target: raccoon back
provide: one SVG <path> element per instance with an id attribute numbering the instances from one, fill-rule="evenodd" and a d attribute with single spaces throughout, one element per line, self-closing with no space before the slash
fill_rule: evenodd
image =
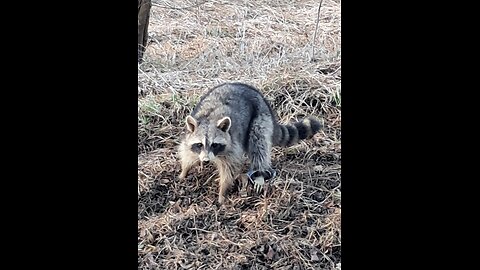
<path id="1" fill-rule="evenodd" d="M 229 132 L 234 140 L 242 144 L 243 148 L 248 150 L 248 140 L 252 122 L 258 115 L 268 115 L 273 126 L 272 144 L 278 146 L 287 147 L 296 144 L 301 140 L 310 138 L 323 127 L 323 123 L 314 117 L 308 117 L 300 121 L 291 124 L 283 125 L 279 123 L 276 113 L 273 111 L 271 106 L 260 91 L 249 85 L 241 83 L 224 83 L 213 88 L 203 95 L 199 102 L 195 107 L 191 115 L 200 121 L 205 120 L 215 120 L 228 115 L 232 121 L 232 127 Z"/>
<path id="2" fill-rule="evenodd" d="M 191 115 L 200 122 L 215 122 L 219 119 L 226 116 L 231 118 L 232 127 L 229 131 L 233 141 L 241 144 L 244 150 L 248 149 L 248 143 L 249 135 L 252 123 L 259 115 L 269 115 L 271 123 L 274 125 L 275 121 L 272 109 L 262 94 L 255 88 L 249 85 L 241 83 L 224 83 L 213 88 L 204 94 L 193 110 Z"/>

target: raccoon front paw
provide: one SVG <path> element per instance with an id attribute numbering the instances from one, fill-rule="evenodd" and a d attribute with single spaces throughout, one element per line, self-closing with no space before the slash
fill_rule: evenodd
<path id="1" fill-rule="evenodd" d="M 219 195 L 218 200 L 218 202 L 220 205 L 224 203 L 225 201 L 225 196 L 221 195 Z"/>
<path id="2" fill-rule="evenodd" d="M 249 179 L 253 186 L 255 191 L 258 193 L 262 190 L 266 182 L 271 180 L 272 179 L 276 176 L 276 172 L 273 168 L 265 171 L 249 171 L 247 174 L 248 179 Z"/>
<path id="3" fill-rule="evenodd" d="M 265 185 L 265 179 L 262 172 L 260 171 L 249 171 L 248 173 L 247 171 L 247 176 L 254 189 L 256 193 L 258 193 L 262 190 L 264 185 Z"/>
<path id="4" fill-rule="evenodd" d="M 245 175 L 240 175 L 238 181 L 239 181 L 238 185 L 238 190 L 240 197 L 244 198 L 248 196 L 247 187 L 248 189 L 249 180 L 247 176 Z"/>
<path id="5" fill-rule="evenodd" d="M 254 190 L 258 193 L 260 193 L 262 190 L 265 184 L 265 181 L 263 176 L 258 176 L 260 177 L 257 177 L 253 180 L 254 184 L 253 182 Z"/>
<path id="6" fill-rule="evenodd" d="M 181 180 L 185 179 L 187 175 L 187 173 L 182 171 L 180 174 L 179 176 L 178 174 L 178 179 Z"/>

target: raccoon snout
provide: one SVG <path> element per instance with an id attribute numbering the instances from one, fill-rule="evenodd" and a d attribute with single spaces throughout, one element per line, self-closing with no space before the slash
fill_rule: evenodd
<path id="1" fill-rule="evenodd" d="M 199 157 L 200 161 L 205 162 L 209 162 L 211 160 L 209 156 L 209 155 L 204 152 L 200 153 Z"/>
<path id="2" fill-rule="evenodd" d="M 210 153 L 203 152 L 201 153 L 200 153 L 199 157 L 200 161 L 205 162 L 207 162 L 211 161 L 215 159 L 215 155 L 212 154 L 214 153 L 208 152 Z"/>

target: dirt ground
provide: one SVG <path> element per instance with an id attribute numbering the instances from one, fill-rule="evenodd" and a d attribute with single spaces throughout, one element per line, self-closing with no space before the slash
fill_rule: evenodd
<path id="1" fill-rule="evenodd" d="M 151 13 L 149 32 L 150 42 L 145 54 L 145 61 L 138 68 L 138 269 L 341 269 L 341 48 L 340 1 L 324 0 L 318 14 L 319 1 L 193 1 L 153 1 Z M 193 169 L 185 180 L 176 180 L 180 171 L 176 148 L 184 132 L 184 120 L 203 93 L 213 86 L 228 81 L 244 82 L 257 87 L 271 103 L 281 123 L 288 123 L 309 115 L 324 119 L 325 128 L 313 137 L 288 148 L 274 147 L 272 154 L 273 165 L 277 170 L 277 176 L 262 194 L 255 194 L 250 186 L 246 195 L 236 186 L 228 195 L 225 204 L 219 207 L 216 203 L 218 192 L 217 172 L 211 167 Z"/>

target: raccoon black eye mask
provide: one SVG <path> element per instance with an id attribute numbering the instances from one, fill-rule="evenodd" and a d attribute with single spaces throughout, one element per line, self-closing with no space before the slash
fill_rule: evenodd
<path id="1" fill-rule="evenodd" d="M 217 86 L 206 92 L 185 120 L 186 128 L 186 133 L 179 146 L 178 150 L 181 166 L 180 180 L 185 178 L 191 168 L 197 164 L 206 161 L 213 162 L 219 173 L 219 186 L 218 203 L 224 203 L 228 189 L 232 186 L 235 177 L 244 173 L 240 171 L 244 164 L 244 155 L 248 158 L 250 168 L 246 175 L 256 191 L 261 191 L 265 183 L 272 181 L 277 175 L 271 164 L 271 153 L 272 147 L 288 147 L 297 143 L 301 140 L 310 138 L 318 132 L 323 126 L 322 122 L 313 117 L 307 117 L 300 121 L 289 124 L 280 124 L 275 113 L 260 91 L 253 87 L 242 83 L 226 83 Z"/>

